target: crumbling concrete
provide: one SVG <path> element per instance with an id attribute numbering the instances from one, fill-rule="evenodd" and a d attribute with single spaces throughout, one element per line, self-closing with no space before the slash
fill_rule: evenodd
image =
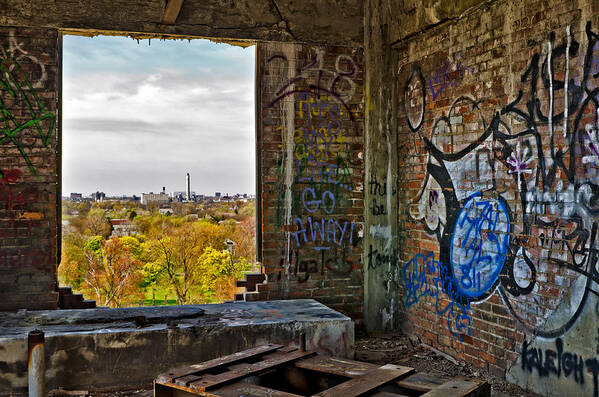
<path id="1" fill-rule="evenodd" d="M 306 334 L 307 348 L 324 354 L 351 358 L 353 354 L 354 332 L 352 320 L 313 300 L 290 300 L 286 301 L 252 302 L 151 308 L 73 310 L 24 312 L 7 316 L 0 324 L 0 394 L 27 391 L 27 333 L 35 328 L 45 331 L 46 371 L 47 389 L 96 390 L 145 386 L 149 386 L 156 375 L 169 369 L 200 362 L 266 343 L 295 344 L 301 331 Z"/>

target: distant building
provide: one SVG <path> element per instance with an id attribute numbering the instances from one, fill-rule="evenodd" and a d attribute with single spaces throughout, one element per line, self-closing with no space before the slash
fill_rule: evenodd
<path id="1" fill-rule="evenodd" d="M 111 219 L 110 222 L 113 230 L 111 236 L 112 237 L 119 236 L 119 237 L 132 235 L 137 234 L 136 226 L 128 219 Z"/>
<path id="2" fill-rule="evenodd" d="M 153 202 L 157 203 L 160 205 L 164 204 L 168 204 L 170 201 L 170 197 L 165 193 L 164 188 L 162 193 L 156 194 L 152 192 L 148 193 L 142 193 L 141 196 L 141 203 L 145 205 L 146 205 Z"/>
<path id="3" fill-rule="evenodd" d="M 216 198 L 220 198 L 221 196 L 221 192 L 215 192 L 215 196 Z"/>
<path id="4" fill-rule="evenodd" d="M 83 195 L 80 193 L 70 193 L 70 199 L 73 200 L 81 200 L 83 199 Z"/>
<path id="5" fill-rule="evenodd" d="M 181 191 L 176 191 L 172 193 L 172 196 L 173 200 L 180 202 L 189 201 L 195 201 L 197 196 L 195 192 L 190 192 L 191 200 L 187 200 L 186 198 L 187 196 L 187 192 Z"/>
<path id="6" fill-rule="evenodd" d="M 98 191 L 96 192 L 91 194 L 91 197 L 93 201 L 98 202 L 103 202 L 106 196 L 104 192 L 100 192 Z"/>
<path id="7" fill-rule="evenodd" d="M 173 210 L 170 208 L 161 208 L 160 210 L 159 208 L 159 213 L 163 215 L 171 215 L 173 214 Z"/>
<path id="8" fill-rule="evenodd" d="M 134 195 L 133 196 L 121 195 L 120 196 L 106 197 L 107 200 L 129 201 L 139 201 L 140 199 L 140 198 Z"/>

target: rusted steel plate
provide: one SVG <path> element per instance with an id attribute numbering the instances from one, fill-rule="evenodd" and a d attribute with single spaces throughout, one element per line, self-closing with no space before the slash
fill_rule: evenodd
<path id="1" fill-rule="evenodd" d="M 396 382 L 398 386 L 408 389 L 423 392 L 427 392 L 448 381 L 450 379 L 437 377 L 426 373 L 415 373 L 404 378 Z"/>
<path id="2" fill-rule="evenodd" d="M 349 377 L 351 378 L 363 375 L 369 371 L 373 370 L 381 366 L 372 364 L 352 360 L 321 356 L 313 356 L 295 363 L 293 364 L 297 367 L 325 373 L 339 375 Z"/>
<path id="3" fill-rule="evenodd" d="M 283 364 L 290 363 L 296 360 L 316 354 L 315 352 L 307 352 L 295 351 L 275 357 L 266 359 L 253 364 L 245 368 L 234 369 L 224 373 L 208 377 L 203 375 L 199 376 L 197 381 L 190 383 L 190 387 L 195 390 L 204 391 L 210 390 L 229 382 L 270 369 Z"/>
<path id="4" fill-rule="evenodd" d="M 351 397 L 358 396 L 366 392 L 371 391 L 384 384 L 406 375 L 415 371 L 413 368 L 397 366 L 390 364 L 386 365 L 369 371 L 363 375 L 351 379 L 334 387 L 313 396 L 317 397 L 336 397 L 340 396 L 347 397 Z"/>
<path id="5" fill-rule="evenodd" d="M 212 392 L 220 397 L 237 397 L 241 396 L 254 397 L 301 397 L 301 395 L 280 391 L 265 387 L 241 382 L 237 382 L 233 384 L 224 386 Z"/>
<path id="6" fill-rule="evenodd" d="M 162 383 L 174 383 L 175 379 L 181 377 L 200 373 L 207 370 L 232 364 L 245 360 L 249 358 L 258 356 L 275 351 L 283 347 L 282 345 L 268 344 L 222 357 L 186 367 L 180 368 L 158 375 L 155 382 Z"/>
<path id="7" fill-rule="evenodd" d="M 478 380 L 461 376 L 458 376 L 426 393 L 421 396 L 424 397 L 490 397 L 490 387 L 489 383 L 483 380 Z"/>

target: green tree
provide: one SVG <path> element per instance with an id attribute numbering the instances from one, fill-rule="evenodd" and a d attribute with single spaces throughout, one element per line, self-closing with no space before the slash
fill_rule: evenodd
<path id="1" fill-rule="evenodd" d="M 201 292 L 207 300 L 221 302 L 225 300 L 232 299 L 235 289 L 235 281 L 242 278 L 244 271 L 248 269 L 248 263 L 244 260 L 234 262 L 231 253 L 225 250 L 218 250 L 211 247 L 207 247 L 199 259 L 199 288 Z"/>
<path id="2" fill-rule="evenodd" d="M 202 236 L 193 224 L 188 223 L 176 228 L 171 228 L 164 230 L 162 236 L 156 239 L 153 248 L 158 255 L 158 262 L 162 267 L 168 283 L 173 289 L 177 297 L 178 304 L 185 304 L 189 302 L 190 296 L 190 289 L 197 281 L 199 275 L 198 270 L 198 260 L 201 254 L 202 242 Z"/>
<path id="3" fill-rule="evenodd" d="M 85 268 L 80 265 L 86 263 L 85 251 L 84 248 L 87 242 L 87 238 L 80 233 L 74 231 L 73 233 L 65 234 L 62 240 L 61 261 L 58 270 L 58 275 L 61 285 L 66 286 L 70 286 L 76 289 L 79 289 L 84 281 L 85 275 Z"/>
<path id="4" fill-rule="evenodd" d="M 89 202 L 82 202 L 77 205 L 77 209 L 81 217 L 85 217 L 89 212 L 91 208 L 91 206 Z"/>

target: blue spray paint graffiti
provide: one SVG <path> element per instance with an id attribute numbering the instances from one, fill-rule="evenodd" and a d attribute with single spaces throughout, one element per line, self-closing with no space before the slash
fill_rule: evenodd
<path id="1" fill-rule="evenodd" d="M 505 262 L 509 247 L 510 219 L 505 205 L 498 199 L 487 199 L 479 192 L 470 196 L 459 214 L 451 240 L 450 256 L 452 263 L 453 274 L 460 293 L 473 298 L 478 298 L 493 287 L 496 282 Z"/>
<path id="2" fill-rule="evenodd" d="M 446 317 L 448 330 L 462 342 L 465 331 L 469 337 L 471 332 L 470 303 L 469 298 L 463 298 L 454 286 L 451 270 L 442 263 L 436 260 L 432 252 L 426 255 L 418 254 L 403 266 L 403 275 L 406 291 L 406 307 L 408 308 L 424 297 L 434 298 L 437 315 Z M 446 300 L 442 296 L 444 290 L 447 294 L 449 302 L 444 306 Z"/>
<path id="3" fill-rule="evenodd" d="M 273 55 L 267 60 L 267 64 L 274 62 L 277 67 L 288 67 L 297 71 L 297 75 L 291 78 L 275 93 L 276 97 L 268 107 L 273 106 L 285 98 L 294 97 L 293 104 L 293 122 L 277 128 L 282 133 L 284 154 L 280 160 L 277 175 L 277 225 L 282 226 L 287 235 L 287 245 L 278 266 L 290 276 L 292 272 L 298 282 L 306 282 L 311 274 L 325 276 L 325 269 L 344 276 L 354 270 L 354 262 L 358 260 L 353 250 L 359 244 L 360 232 L 355 226 L 358 218 L 357 213 L 350 211 L 358 195 L 354 194 L 357 180 L 353 178 L 355 167 L 361 167 L 361 156 L 354 156 L 355 138 L 361 136 L 360 123 L 355 117 L 349 104 L 357 92 L 353 78 L 358 70 L 350 55 L 337 55 L 334 70 L 324 69 L 324 57 L 329 55 L 318 49 L 315 56 L 299 68 L 288 64 L 287 55 Z M 291 114 L 291 107 L 286 114 Z"/>
<path id="4" fill-rule="evenodd" d="M 455 87 L 464 76 L 466 71 L 473 73 L 474 69 L 473 68 L 465 67 L 460 61 L 456 60 L 456 56 L 454 54 L 452 62 L 448 60 L 444 63 L 440 69 L 436 71 L 428 81 L 430 91 L 434 102 L 440 94 L 448 87 Z"/>

